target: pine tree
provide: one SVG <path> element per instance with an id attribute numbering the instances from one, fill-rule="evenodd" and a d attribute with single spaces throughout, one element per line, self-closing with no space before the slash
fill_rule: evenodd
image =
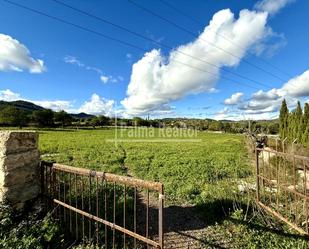
<path id="1" fill-rule="evenodd" d="M 281 139 L 283 139 L 288 136 L 288 127 L 289 111 L 286 102 L 286 100 L 284 99 L 281 106 L 279 120 L 279 132 Z"/>

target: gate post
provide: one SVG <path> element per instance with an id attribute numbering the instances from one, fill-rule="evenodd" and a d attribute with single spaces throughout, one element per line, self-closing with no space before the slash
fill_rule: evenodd
<path id="1" fill-rule="evenodd" d="M 159 194 L 159 239 L 160 249 L 163 249 L 164 247 L 164 220 L 163 216 L 164 208 L 164 188 L 162 184 L 161 189 L 161 190 Z"/>
<path id="2" fill-rule="evenodd" d="M 161 189 L 161 190 L 159 194 L 159 239 L 160 249 L 163 249 L 164 247 L 164 224 L 163 219 L 164 201 L 164 187 L 162 184 Z"/>
<path id="3" fill-rule="evenodd" d="M 0 131 L 0 202 L 6 202 L 14 208 L 18 210 L 23 208 L 26 202 L 39 196 L 40 190 L 39 169 L 40 157 L 38 149 L 38 135 L 36 132 L 18 131 Z"/>
<path id="4" fill-rule="evenodd" d="M 260 202 L 260 179 L 259 174 L 260 176 L 259 163 L 259 154 L 257 146 L 255 150 L 256 164 L 256 184 L 257 188 L 256 186 L 257 195 L 256 193 L 257 202 Z"/>

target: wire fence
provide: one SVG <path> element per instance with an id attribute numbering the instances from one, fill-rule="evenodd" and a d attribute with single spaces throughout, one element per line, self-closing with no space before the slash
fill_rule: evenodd
<path id="1" fill-rule="evenodd" d="M 302 234 L 308 235 L 308 207 L 309 169 L 309 158 L 307 157 L 296 155 L 293 153 L 286 153 L 277 151 L 272 149 L 256 148 L 256 165 L 257 197 L 257 201 L 259 205 L 279 219 L 286 223 L 293 228 Z"/>

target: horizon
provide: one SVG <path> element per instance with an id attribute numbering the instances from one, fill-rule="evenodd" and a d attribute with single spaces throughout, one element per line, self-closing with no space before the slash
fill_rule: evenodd
<path id="1" fill-rule="evenodd" d="M 209 4 L 199 0 L 193 2 L 164 0 L 144 2 L 139 0 L 129 1 L 120 0 L 109 2 L 92 1 L 50 0 L 42 4 L 36 0 L 27 1 L 3 0 L 0 4 L 2 8 L 0 27 L 0 100 L 7 101 L 24 100 L 55 111 L 63 110 L 69 113 L 83 113 L 95 115 L 130 117 L 138 116 L 144 118 L 149 116 L 153 119 L 176 118 L 228 120 L 234 121 L 249 120 L 272 120 L 278 118 L 281 101 L 286 98 L 289 109 L 295 109 L 298 100 L 303 105 L 309 102 L 309 72 L 307 51 L 309 31 L 299 28 L 306 22 L 309 2 L 304 0 L 256 1 L 213 1 Z"/>

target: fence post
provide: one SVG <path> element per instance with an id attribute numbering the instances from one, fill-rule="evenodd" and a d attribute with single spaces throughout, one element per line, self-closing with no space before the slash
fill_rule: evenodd
<path id="1" fill-rule="evenodd" d="M 257 202 L 261 201 L 260 200 L 260 182 L 259 173 L 260 175 L 259 166 L 259 156 L 258 149 L 257 146 L 255 151 L 256 151 L 255 155 L 256 153 L 256 177 L 257 193 Z"/>
<path id="2" fill-rule="evenodd" d="M 164 188 L 162 184 L 161 189 L 161 190 L 159 194 L 159 239 L 160 249 L 163 249 L 164 247 L 164 227 L 163 220 L 164 202 Z"/>

